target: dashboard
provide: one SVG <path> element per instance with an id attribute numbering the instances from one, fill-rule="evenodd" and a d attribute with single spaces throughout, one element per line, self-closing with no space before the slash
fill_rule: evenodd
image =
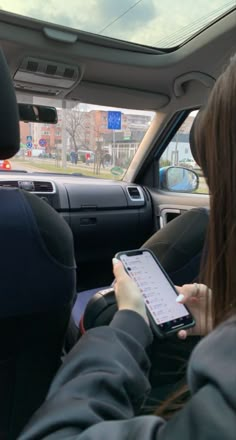
<path id="1" fill-rule="evenodd" d="M 0 173 L 0 188 L 18 188 L 33 193 L 47 203 L 61 215 L 69 225 L 73 234 L 76 261 L 79 273 L 79 283 L 78 290 L 101 286 L 109 284 L 112 279 L 111 266 L 111 260 L 115 253 L 122 250 L 134 249 L 140 247 L 153 232 L 153 216 L 151 199 L 147 189 L 137 185 L 127 183 L 123 181 L 114 181 L 83 177 L 63 175 L 30 174 Z"/>

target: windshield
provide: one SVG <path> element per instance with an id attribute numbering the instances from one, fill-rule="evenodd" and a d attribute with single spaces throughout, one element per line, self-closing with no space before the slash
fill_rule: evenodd
<path id="1" fill-rule="evenodd" d="M 64 2 L 56 0 L 49 0 L 45 2 L 41 0 L 23 0 L 1 0 L 0 5 L 3 10 L 80 30 L 131 42 L 162 48 L 168 48 L 177 46 L 184 42 L 235 6 L 235 0 L 167 0 L 163 1 L 153 0 L 70 0 Z"/>
<path id="2" fill-rule="evenodd" d="M 113 179 L 122 179 L 142 140 L 151 123 L 154 113 L 150 112 L 104 107 L 80 103 L 65 101 L 53 100 L 36 97 L 30 103 L 53 106 L 57 108 L 58 124 L 30 123 L 20 122 L 20 150 L 15 157 L 11 159 L 11 170 L 21 170 L 31 172 L 67 173 L 100 178 Z M 22 103 L 22 98 L 18 96 L 18 101 Z"/>

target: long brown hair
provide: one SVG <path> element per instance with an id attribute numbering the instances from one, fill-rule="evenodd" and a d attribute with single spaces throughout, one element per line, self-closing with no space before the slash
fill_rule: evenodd
<path id="1" fill-rule="evenodd" d="M 213 322 L 214 327 L 236 312 L 236 185 L 236 56 L 234 56 L 225 71 L 218 79 L 212 91 L 207 104 L 198 121 L 195 128 L 195 140 L 197 148 L 198 161 L 202 168 L 207 180 L 210 192 L 210 214 L 207 243 L 208 249 L 203 282 L 211 288 L 213 292 L 211 305 Z"/>
<path id="2" fill-rule="evenodd" d="M 212 289 L 213 295 L 206 311 L 206 318 L 211 307 L 214 328 L 231 316 L 236 315 L 236 54 L 224 72 L 218 79 L 212 91 L 206 106 L 199 114 L 195 122 L 193 131 L 197 160 L 202 169 L 207 181 L 210 192 L 210 213 L 207 240 L 207 259 L 202 265 L 202 282 Z M 168 419 L 185 404 L 189 397 L 188 384 L 184 384 L 156 409 L 155 413 Z"/>

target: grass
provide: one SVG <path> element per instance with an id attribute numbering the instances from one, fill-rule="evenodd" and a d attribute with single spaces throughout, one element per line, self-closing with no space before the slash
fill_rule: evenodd
<path id="1" fill-rule="evenodd" d="M 44 170 L 49 172 L 70 174 L 73 173 L 80 173 L 86 176 L 91 177 L 102 178 L 112 180 L 120 180 L 123 176 L 117 176 L 113 175 L 110 171 L 106 171 L 101 168 L 100 174 L 95 174 L 93 171 L 93 165 L 89 166 L 83 165 L 81 167 L 79 163 L 75 168 L 69 164 L 67 168 L 63 168 L 50 163 L 46 163 L 43 161 L 28 160 L 24 161 L 15 159 L 14 162 L 21 166 L 23 170 L 27 165 L 28 165 L 40 170 Z M 209 194 L 209 190 L 204 178 L 200 176 L 199 181 L 199 188 L 193 193 L 200 194 Z"/>
<path id="2" fill-rule="evenodd" d="M 202 194 L 209 194 L 209 190 L 206 186 L 206 188 L 199 188 L 193 193 Z"/>
<path id="3" fill-rule="evenodd" d="M 27 165 L 31 166 L 40 170 L 44 170 L 49 172 L 60 173 L 70 174 L 75 173 L 80 173 L 84 175 L 84 176 L 100 178 L 117 180 L 121 180 L 121 176 L 114 176 L 110 171 L 106 171 L 102 170 L 99 174 L 94 173 L 93 169 L 93 165 L 89 170 L 89 167 L 83 166 L 80 167 L 79 165 L 75 167 L 69 166 L 65 168 L 41 161 L 32 161 L 34 160 L 26 161 L 17 161 L 19 160 L 15 161 L 24 169 Z"/>
<path id="4" fill-rule="evenodd" d="M 206 182 L 204 177 L 203 176 L 199 176 L 199 188 L 193 193 L 202 194 L 209 194 L 209 189 Z"/>

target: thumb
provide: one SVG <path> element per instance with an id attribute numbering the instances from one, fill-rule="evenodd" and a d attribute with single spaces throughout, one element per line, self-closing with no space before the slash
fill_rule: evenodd
<path id="1" fill-rule="evenodd" d="M 127 274 L 125 270 L 121 261 L 116 258 L 114 258 L 112 259 L 113 267 L 113 273 L 117 281 L 118 281 L 122 278 L 127 276 Z"/>

